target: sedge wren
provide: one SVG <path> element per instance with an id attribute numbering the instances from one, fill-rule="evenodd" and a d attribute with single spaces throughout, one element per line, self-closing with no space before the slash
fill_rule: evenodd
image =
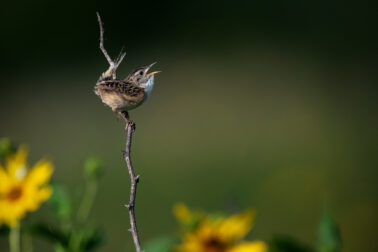
<path id="1" fill-rule="evenodd" d="M 147 66 L 138 68 L 133 71 L 123 80 L 116 79 L 116 71 L 119 65 L 122 61 L 126 53 L 121 53 L 115 63 L 109 56 L 103 45 L 103 29 L 101 19 L 98 13 L 97 13 L 100 29 L 100 47 L 110 66 L 107 71 L 102 74 L 95 85 L 95 93 L 101 98 L 102 102 L 111 108 L 114 113 L 121 117 L 122 116 L 129 124 L 128 111 L 136 108 L 146 101 L 150 94 L 154 85 L 154 75 L 161 71 L 158 71 L 147 73 L 156 62 Z"/>
<path id="2" fill-rule="evenodd" d="M 148 99 L 154 85 L 154 75 L 160 72 L 158 71 L 147 73 L 155 63 L 148 66 L 138 68 L 133 71 L 123 80 L 113 79 L 112 74 L 113 70 L 111 69 L 102 74 L 95 87 L 95 93 L 101 98 L 102 102 L 110 107 L 115 114 L 119 115 L 120 112 L 126 112 L 139 106 Z"/>

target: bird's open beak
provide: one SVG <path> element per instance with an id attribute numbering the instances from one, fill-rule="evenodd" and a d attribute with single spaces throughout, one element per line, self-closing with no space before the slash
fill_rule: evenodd
<path id="1" fill-rule="evenodd" d="M 156 74 L 162 72 L 160 71 L 153 71 L 155 72 L 148 73 L 147 76 L 152 76 Z M 157 63 L 158 62 L 155 62 L 153 63 L 147 67 L 147 73 L 148 71 L 151 67 Z"/>
<path id="2" fill-rule="evenodd" d="M 152 76 L 156 74 L 162 72 L 160 71 L 153 71 L 155 72 L 148 73 L 147 76 Z"/>

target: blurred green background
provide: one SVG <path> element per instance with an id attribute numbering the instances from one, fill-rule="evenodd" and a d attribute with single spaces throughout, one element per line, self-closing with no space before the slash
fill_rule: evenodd
<path id="1" fill-rule="evenodd" d="M 376 228 L 378 224 L 377 179 L 377 63 L 378 43 L 376 5 L 373 1 L 184 1 L 122 1 L 5 1 L 0 8 L 1 36 L 0 135 L 31 146 L 31 164 L 43 156 L 51 157 L 55 164 L 54 179 L 69 185 L 72 193 L 79 194 L 83 179 L 81 163 L 88 154 L 101 157 L 106 167 L 91 221 L 102 226 L 106 234 L 105 244 L 98 251 L 133 251 L 127 211 L 123 206 L 129 198 L 129 178 L 121 153 L 125 141 L 124 126 L 92 91 L 98 76 L 109 66 L 98 48 L 99 34 L 95 11 L 99 11 L 104 22 L 106 48 L 114 58 L 124 44 L 127 55 L 117 74 L 123 78 L 134 68 L 158 61 L 154 69 L 164 71 L 156 77 L 156 85 L 148 102 L 130 114 L 137 125 L 132 152 L 136 173 L 141 175 L 136 204 L 137 220 L 143 243 L 154 237 L 177 231 L 171 208 L 175 202 L 182 201 L 191 206 L 212 211 L 242 209 L 252 206 L 258 210 L 258 217 L 251 238 L 267 240 L 275 234 L 291 235 L 309 244 L 315 244 L 317 223 L 323 209 L 327 208 L 340 225 L 345 252 L 364 251 L 378 251 Z M 51 245 L 37 240 L 37 251 L 52 251 Z M 51 217 L 42 209 L 32 219 Z M 7 241 L 1 238 L 0 251 L 7 250 Z"/>

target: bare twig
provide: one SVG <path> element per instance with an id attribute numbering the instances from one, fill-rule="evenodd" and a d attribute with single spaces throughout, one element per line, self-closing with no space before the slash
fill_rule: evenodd
<path id="1" fill-rule="evenodd" d="M 102 21 L 100 16 L 98 12 L 96 12 L 97 17 L 99 25 L 100 31 L 100 46 L 99 46 L 101 50 L 108 62 L 110 66 L 108 70 L 107 70 L 105 74 L 109 73 L 112 75 L 113 79 L 116 79 L 116 71 L 118 67 L 124 58 L 127 52 L 123 53 L 123 47 L 118 57 L 117 58 L 116 62 L 113 61 L 109 55 L 104 47 L 104 38 L 103 40 L 104 31 Z"/>
<path id="2" fill-rule="evenodd" d="M 123 156 L 126 162 L 128 170 L 130 177 L 131 184 L 130 195 L 129 203 L 124 206 L 128 209 L 131 227 L 129 230 L 131 232 L 136 249 L 137 252 L 141 251 L 140 243 L 137 229 L 135 215 L 135 204 L 137 185 L 139 181 L 139 175 L 135 176 L 130 156 L 131 150 L 132 135 L 135 129 L 135 123 L 129 120 L 128 112 L 124 111 L 122 115 L 126 123 L 126 127 L 125 129 L 127 134 L 126 143 L 126 148 L 124 152 L 123 151 Z"/>
<path id="3" fill-rule="evenodd" d="M 137 252 L 141 252 L 141 248 L 137 229 L 135 215 L 135 205 L 136 193 L 137 185 L 139 181 L 139 175 L 135 176 L 130 156 L 131 149 L 132 135 L 135 129 L 135 123 L 129 120 L 129 116 L 127 111 L 123 111 L 121 114 L 126 123 L 126 127 L 125 129 L 127 137 L 126 140 L 126 148 L 123 152 L 123 156 L 126 162 L 131 182 L 130 196 L 129 203 L 125 205 L 129 212 L 130 224 L 131 226 L 129 230 L 131 232 L 134 244 Z M 99 24 L 100 30 L 100 48 L 108 62 L 110 66 L 108 70 L 99 78 L 106 78 L 112 76 L 113 79 L 116 79 L 116 71 L 119 65 L 122 61 L 126 54 L 121 51 L 115 63 L 112 60 L 104 47 L 103 42 L 103 36 L 104 32 L 100 15 L 96 12 Z"/>
<path id="4" fill-rule="evenodd" d="M 114 67 L 114 63 L 104 47 L 103 38 L 104 31 L 101 18 L 98 12 L 96 12 L 98 20 L 100 31 L 100 48 L 104 55 L 110 65 Z"/>

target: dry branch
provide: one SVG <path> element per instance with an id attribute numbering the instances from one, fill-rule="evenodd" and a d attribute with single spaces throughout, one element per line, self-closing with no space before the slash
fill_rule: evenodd
<path id="1" fill-rule="evenodd" d="M 130 177 L 131 184 L 130 195 L 129 203 L 125 205 L 129 212 L 130 224 L 131 226 L 129 230 L 131 232 L 134 244 L 137 252 L 141 252 L 141 248 L 140 243 L 136 222 L 135 215 L 135 205 L 136 193 L 137 185 L 139 181 L 139 176 L 135 176 L 130 156 L 131 150 L 132 136 L 135 129 L 135 123 L 129 120 L 129 116 L 127 111 L 121 112 L 121 114 L 126 124 L 125 130 L 126 132 L 126 144 L 125 151 L 123 151 L 123 156 L 126 162 L 126 163 Z M 115 62 L 112 60 L 104 47 L 103 36 L 104 32 L 102 24 L 101 18 L 98 12 L 96 12 L 99 24 L 100 30 L 100 48 L 108 62 L 110 66 L 108 70 L 102 75 L 106 75 L 110 74 L 114 80 L 116 77 L 116 71 L 119 65 L 122 61 L 126 53 L 122 53 L 122 49 L 120 54 Z"/>
<path id="2" fill-rule="evenodd" d="M 131 232 L 136 249 L 137 252 L 140 252 L 141 250 L 138 232 L 136 223 L 135 214 L 135 204 L 137 185 L 139 181 L 139 175 L 135 176 L 130 156 L 131 152 L 131 146 L 133 133 L 135 129 L 135 124 L 129 120 L 128 113 L 124 111 L 122 114 L 125 120 L 126 124 L 126 128 L 125 128 L 127 136 L 126 141 L 126 147 L 124 153 L 123 151 L 123 156 L 126 162 L 130 178 L 131 186 L 129 203 L 124 206 L 128 209 L 131 227 L 129 230 Z"/>

